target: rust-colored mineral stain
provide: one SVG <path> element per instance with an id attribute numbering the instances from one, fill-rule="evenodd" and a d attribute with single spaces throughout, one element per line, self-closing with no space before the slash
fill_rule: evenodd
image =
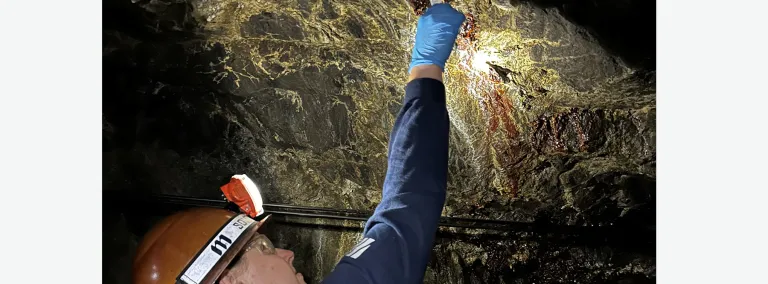
<path id="1" fill-rule="evenodd" d="M 477 24 L 474 15 L 470 13 L 465 14 L 466 19 L 460 30 L 459 36 L 467 41 L 467 43 L 472 44 L 476 41 L 476 26 Z"/>
<path id="2" fill-rule="evenodd" d="M 518 132 L 515 124 L 508 114 L 512 112 L 513 108 L 512 104 L 505 95 L 505 91 L 495 86 L 493 89 L 486 93 L 489 104 L 489 109 L 491 109 L 492 115 L 488 131 L 493 132 L 497 130 L 500 118 L 506 131 L 506 135 L 508 140 L 516 139 L 518 136 Z M 494 85 L 500 84 L 502 82 L 493 80 L 499 78 L 494 72 L 490 77 Z"/>
<path id="3" fill-rule="evenodd" d="M 571 122 L 576 130 L 577 132 L 577 137 L 579 145 L 579 151 L 583 152 L 587 152 L 588 151 L 588 147 L 586 143 L 588 139 L 588 138 L 582 127 L 580 119 L 576 109 L 572 109 L 571 112 L 573 115 Z"/>
<path id="4" fill-rule="evenodd" d="M 589 152 L 589 146 L 590 138 L 589 131 L 591 127 L 591 121 L 582 119 L 585 115 L 575 108 L 569 109 L 569 111 L 540 116 L 536 121 L 531 122 L 530 126 L 534 129 L 535 143 L 539 150 L 550 151 L 557 153 L 565 153 L 570 151 Z M 571 149 L 566 145 L 572 145 L 568 142 L 575 137 L 568 136 L 568 129 L 575 131 L 577 142 L 578 142 L 577 149 Z"/>
<path id="5" fill-rule="evenodd" d="M 430 1 L 428 0 L 409 0 L 410 6 L 414 9 L 414 13 L 419 16 L 423 14 L 430 5 Z"/>
<path id="6" fill-rule="evenodd" d="M 476 44 L 476 37 L 479 27 L 476 17 L 471 13 L 465 13 L 466 20 L 460 29 L 456 44 L 458 49 L 466 52 L 467 56 L 463 57 L 458 67 L 471 78 L 468 91 L 476 93 L 481 107 L 486 113 L 488 120 L 486 131 L 491 140 L 494 134 L 502 127 L 503 139 L 491 145 L 496 151 L 496 155 L 501 167 L 500 172 L 506 179 L 507 185 L 513 198 L 518 196 L 518 176 L 517 171 L 514 167 L 519 162 L 521 153 L 520 144 L 518 140 L 519 134 L 517 127 L 510 114 L 513 113 L 514 106 L 507 96 L 503 84 L 502 78 L 488 66 L 489 72 L 479 72 L 472 69 L 472 61 L 477 51 Z"/>
<path id="7" fill-rule="evenodd" d="M 562 118 L 563 114 L 557 114 L 551 118 L 551 127 L 553 135 L 553 147 L 555 151 L 560 152 L 566 152 L 566 148 L 564 142 L 562 141 L 560 128 L 561 124 L 559 123 Z"/>

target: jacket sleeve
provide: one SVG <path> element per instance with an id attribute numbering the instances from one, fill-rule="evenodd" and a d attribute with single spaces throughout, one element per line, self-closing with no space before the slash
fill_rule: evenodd
<path id="1" fill-rule="evenodd" d="M 342 259 L 325 283 L 334 283 L 343 279 L 365 279 L 369 282 L 378 283 L 421 283 L 429 259 L 440 217 L 446 196 L 449 123 L 445 100 L 445 89 L 443 83 L 437 80 L 426 78 L 412 80 L 407 84 L 404 101 L 390 136 L 388 155 L 388 167 L 383 187 L 382 200 L 367 223 L 363 234 L 368 242 L 358 246 Z M 350 273 L 363 275 L 345 275 Z"/>
<path id="2" fill-rule="evenodd" d="M 413 268 L 425 268 L 427 259 L 431 249 L 446 196 L 447 178 L 449 121 L 445 101 L 445 91 L 443 83 L 437 80 L 428 78 L 414 79 L 407 84 L 404 101 L 390 136 L 388 155 L 388 166 L 383 188 L 382 200 L 365 226 L 364 235 L 378 226 L 392 227 L 407 245 L 409 254 L 415 256 L 412 260 L 419 260 Z"/>

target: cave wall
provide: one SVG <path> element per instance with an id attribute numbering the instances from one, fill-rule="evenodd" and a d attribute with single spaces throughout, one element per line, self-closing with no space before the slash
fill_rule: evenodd
<path id="1" fill-rule="evenodd" d="M 259 185 L 267 202 L 365 210 L 372 210 L 379 201 L 385 171 L 388 135 L 401 102 L 417 15 L 407 1 L 304 0 L 258 1 L 205 0 L 121 1 L 104 1 L 103 38 L 103 189 L 105 193 L 166 194 L 219 198 L 219 187 L 235 173 L 246 173 Z M 448 197 L 443 215 L 602 228 L 616 226 L 653 231 L 655 220 L 655 5 L 637 1 L 453 1 L 453 5 L 470 16 L 446 69 L 445 81 L 451 125 Z M 444 230 L 438 239 L 424 283 L 463 283 L 606 282 L 641 283 L 655 280 L 655 256 L 652 233 L 638 237 L 620 233 L 563 235 L 535 232 L 497 232 Z M 316 283 L 359 238 L 359 231 L 326 229 L 276 222 L 271 235 L 276 244 L 297 251 L 296 267 Z M 109 209 L 104 213 L 105 283 L 126 283 L 131 254 L 146 226 L 131 225 L 136 216 Z M 361 224 L 342 224 L 354 228 Z"/>

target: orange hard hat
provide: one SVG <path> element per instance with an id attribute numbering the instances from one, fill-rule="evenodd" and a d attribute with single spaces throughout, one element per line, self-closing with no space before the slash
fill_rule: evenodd
<path id="1" fill-rule="evenodd" d="M 214 282 L 256 233 L 267 217 L 258 222 L 251 218 L 263 214 L 261 194 L 255 184 L 245 175 L 234 175 L 228 184 L 220 187 L 227 199 L 238 205 L 244 214 L 240 214 L 223 209 L 199 208 L 179 212 L 164 219 L 153 227 L 144 237 L 134 258 L 132 276 L 134 284 L 170 284 L 174 283 L 185 284 L 209 284 Z"/>
<path id="2" fill-rule="evenodd" d="M 255 234 L 262 222 L 258 222 L 245 215 L 222 209 L 206 208 L 196 208 L 177 213 L 166 218 L 153 227 L 145 236 L 138 248 L 133 263 L 132 280 L 134 284 L 160 283 L 165 284 L 181 283 L 192 284 L 214 283 L 221 275 L 224 270 Z"/>

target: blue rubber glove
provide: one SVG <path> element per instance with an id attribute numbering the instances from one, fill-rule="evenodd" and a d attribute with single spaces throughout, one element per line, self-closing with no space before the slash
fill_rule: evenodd
<path id="1" fill-rule="evenodd" d="M 429 64 L 434 64 L 440 67 L 444 71 L 445 64 L 451 53 L 460 28 L 465 19 L 464 15 L 456 10 L 448 4 L 442 3 L 428 8 L 424 14 L 418 20 L 414 46 L 409 71 L 415 66 Z"/>

